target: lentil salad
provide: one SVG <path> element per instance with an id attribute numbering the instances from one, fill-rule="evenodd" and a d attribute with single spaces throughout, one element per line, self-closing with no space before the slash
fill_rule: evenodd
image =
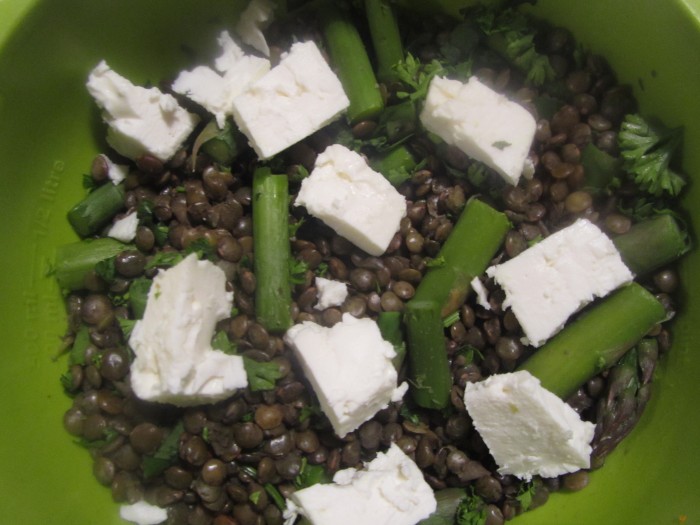
<path id="1" fill-rule="evenodd" d="M 446 346 L 453 382 L 449 410 L 440 413 L 411 406 L 410 402 L 393 404 L 341 441 L 332 434 L 293 358 L 278 334 L 271 334 L 255 320 L 254 295 L 257 283 L 251 264 L 252 237 L 250 173 L 257 159 L 246 149 L 227 168 L 206 155 L 183 150 L 165 165 L 148 156 L 138 159 L 126 179 L 125 206 L 142 214 L 134 249 L 121 251 L 113 260 L 113 269 L 90 272 L 83 291 L 68 296 L 70 325 L 67 340 L 74 347 L 82 326 L 88 325 L 89 339 L 82 364 L 72 363 L 65 383 L 75 398 L 74 407 L 66 414 L 65 425 L 93 452 L 97 480 L 110 487 L 115 500 L 132 502 L 142 498 L 169 507 L 169 523 L 278 523 L 282 514 L 275 498 L 303 485 L 305 474 L 328 476 L 340 468 L 357 466 L 394 441 L 418 463 L 434 490 L 468 487 L 482 503 L 486 523 L 499 523 L 544 502 L 550 490 L 583 488 L 587 480 L 585 471 L 552 479 L 535 479 L 529 486 L 512 477 L 498 475 L 484 445 L 470 423 L 461 398 L 466 382 L 513 369 L 533 351 L 521 342 L 520 326 L 510 311 L 502 308 L 503 293 L 487 279 L 489 310 L 469 297 L 446 326 Z M 360 318 L 403 309 L 453 228 L 455 220 L 471 196 L 479 192 L 505 212 L 513 226 L 495 260 L 509 259 L 574 219 L 585 216 L 613 235 L 626 233 L 640 218 L 639 211 L 626 208 L 639 191 L 630 184 L 611 193 L 589 189 L 583 153 L 589 144 L 614 157 L 619 154 L 618 131 L 625 114 L 635 109 L 630 89 L 615 84 L 614 77 L 600 57 L 579 58 L 569 35 L 561 29 L 547 28 L 538 41 L 565 90 L 565 104 L 555 110 L 539 107 L 559 100 L 527 81 L 526 74 L 493 55 L 475 56 L 470 68 L 483 81 L 508 94 L 540 116 L 532 156 L 536 174 L 516 187 L 503 187 L 489 172 L 456 149 L 432 142 L 418 129 L 405 142 L 423 160 L 398 187 L 407 200 L 407 215 L 384 256 L 371 258 L 298 209 L 290 209 L 293 224 L 299 225 L 290 242 L 295 264 L 292 315 L 295 321 L 312 320 L 331 327 L 345 311 Z M 240 352 L 257 361 L 276 363 L 280 375 L 273 390 L 245 391 L 217 405 L 184 409 L 150 405 L 132 397 L 128 384 L 129 351 L 125 343 L 133 309 L 123 298 L 136 280 L 152 278 L 158 268 L 153 258 L 189 249 L 239 266 L 231 282 L 237 313 L 219 327 Z M 630 429 L 619 429 L 619 418 L 628 418 L 630 412 L 604 418 L 614 399 L 616 368 L 592 378 L 568 400 L 585 418 L 599 423 L 595 460 L 601 464 L 605 450 Z M 292 147 L 280 160 L 292 183 L 313 167 L 314 156 L 340 137 L 370 156 L 377 153 L 374 122 L 364 119 L 350 128 L 338 123 Z M 460 30 L 438 19 L 431 28 L 421 27 L 411 51 L 424 64 L 446 59 Z M 341 307 L 315 311 L 314 276 L 324 275 L 350 283 L 351 296 Z M 641 382 L 634 417 L 642 410 L 657 353 L 669 349 L 670 337 L 665 325 L 658 325 L 651 334 L 658 350 L 638 351 Z M 678 275 L 665 266 L 644 281 L 671 313 Z M 169 445 L 172 464 L 151 479 L 143 479 L 144 459 L 157 456 Z M 99 185 L 107 177 L 104 157 L 97 157 L 90 176 Z M 386 101 L 396 101 L 403 85 L 383 85 Z M 275 26 L 270 27 L 270 41 L 275 43 Z"/>

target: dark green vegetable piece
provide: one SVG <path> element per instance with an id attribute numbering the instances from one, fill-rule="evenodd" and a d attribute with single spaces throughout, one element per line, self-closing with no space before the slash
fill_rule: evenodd
<path id="1" fill-rule="evenodd" d="M 677 259 L 690 250 L 688 235 L 680 226 L 674 217 L 669 214 L 662 214 L 633 225 L 627 233 L 614 237 L 613 241 L 621 256 L 623 261 L 636 276 L 645 275 L 660 267 Z"/>
<path id="2" fill-rule="evenodd" d="M 457 509 L 460 504 L 467 496 L 466 490 L 461 488 L 449 488 L 435 491 L 435 496 L 437 504 L 436 510 L 428 517 L 418 522 L 418 525 L 455 525 L 455 516 Z"/>
<path id="3" fill-rule="evenodd" d="M 609 372 L 607 390 L 598 403 L 596 436 L 592 444 L 593 448 L 591 461 L 593 465 L 600 466 L 605 458 L 631 431 L 635 427 L 645 408 L 651 393 L 651 381 L 658 357 L 658 343 L 656 339 L 646 338 L 640 341 L 637 346 L 625 354 Z"/>
<path id="4" fill-rule="evenodd" d="M 449 403 L 449 395 L 452 385 L 445 345 L 445 338 L 439 302 L 435 301 L 413 299 L 406 304 L 404 315 L 404 320 L 407 332 L 410 386 L 413 398 L 418 405 L 425 408 L 437 409 L 444 408 Z"/>
<path id="5" fill-rule="evenodd" d="M 684 178 L 669 167 L 675 153 L 682 142 L 682 128 L 669 129 L 659 123 L 653 123 L 636 114 L 627 114 L 623 121 L 617 138 L 624 169 L 630 173 L 638 186 L 645 191 L 656 196 L 660 196 L 665 193 L 671 196 L 677 196 L 685 184 Z"/>
<path id="6" fill-rule="evenodd" d="M 132 282 L 129 288 L 129 306 L 135 319 L 142 319 L 145 312 L 149 292 L 153 281 L 145 277 L 141 277 L 132 281 Z"/>
<path id="7" fill-rule="evenodd" d="M 409 149 L 404 145 L 399 145 L 380 158 L 371 163 L 373 169 L 380 173 L 394 186 L 398 186 L 402 183 L 411 178 L 413 170 L 417 165 L 415 158 Z"/>
<path id="8" fill-rule="evenodd" d="M 392 360 L 394 367 L 399 370 L 404 360 L 406 353 L 406 345 L 404 340 L 402 320 L 402 315 L 400 312 L 388 311 L 384 311 L 379 313 L 377 320 L 377 324 L 383 339 L 391 343 L 397 355 Z"/>
<path id="9" fill-rule="evenodd" d="M 56 251 L 53 273 L 58 284 L 61 289 L 71 291 L 84 288 L 84 282 L 87 273 L 95 269 L 96 265 L 115 256 L 130 246 L 110 238 L 102 238 L 98 239 L 88 239 L 58 247 Z"/>
<path id="10" fill-rule="evenodd" d="M 257 320 L 269 331 L 280 332 L 290 327 L 292 323 L 291 313 L 290 252 L 288 217 L 288 180 L 286 175 L 272 174 L 270 168 L 259 168 L 254 171 L 252 193 L 254 252 L 254 265 L 256 278 L 255 304 Z"/>
<path id="11" fill-rule="evenodd" d="M 465 299 L 470 289 L 470 284 L 473 278 L 482 274 L 500 246 L 510 226 L 509 221 L 506 216 L 477 199 L 471 199 L 466 205 L 447 240 L 438 254 L 438 259 L 445 261 L 442 265 L 430 268 L 417 288 L 413 301 L 433 301 L 440 305 L 442 318 L 458 309 Z"/>
<path id="12" fill-rule="evenodd" d="M 152 456 L 144 456 L 141 466 L 143 473 L 145 479 L 153 478 L 161 473 L 176 462 L 178 457 L 179 443 L 180 436 L 184 431 L 184 424 L 180 420 L 175 427 L 170 432 L 158 449 Z"/>
<path id="13" fill-rule="evenodd" d="M 584 168 L 585 176 L 585 184 L 586 188 L 598 191 L 605 191 L 609 186 L 621 173 L 621 159 L 612 156 L 591 143 L 585 146 L 581 152 L 581 163 Z"/>
<path id="14" fill-rule="evenodd" d="M 594 306 L 579 318 L 575 320 L 539 349 L 518 368 L 522 370 L 527 370 L 541 381 L 542 386 L 564 399 L 574 393 L 585 381 L 616 363 L 625 352 L 635 345 L 653 326 L 666 318 L 666 312 L 662 304 L 649 292 L 638 283 L 630 283 Z"/>
<path id="15" fill-rule="evenodd" d="M 361 37 L 351 20 L 334 2 L 328 1 L 321 7 L 320 12 L 324 37 L 332 62 L 336 69 L 345 91 L 350 101 L 350 105 L 347 111 L 347 117 L 351 125 L 363 120 L 376 118 L 384 107 L 384 102 L 371 64 Z"/>
<path id="16" fill-rule="evenodd" d="M 244 355 L 243 360 L 248 380 L 248 386 L 251 391 L 255 391 L 270 390 L 274 388 L 276 380 L 282 377 L 279 364 L 275 362 L 259 362 L 245 356 Z"/>
<path id="17" fill-rule="evenodd" d="M 125 192 L 122 184 L 116 185 L 109 182 L 99 187 L 90 193 L 70 210 L 67 215 L 68 220 L 76 233 L 82 237 L 86 237 L 95 233 L 101 228 L 106 225 L 113 216 L 124 207 L 125 199 Z"/>
<path id="18" fill-rule="evenodd" d="M 404 56 L 403 46 L 396 16 L 389 0 L 365 0 L 365 10 L 376 58 L 378 79 L 383 82 L 390 82 L 397 79 L 393 66 L 402 60 Z"/>

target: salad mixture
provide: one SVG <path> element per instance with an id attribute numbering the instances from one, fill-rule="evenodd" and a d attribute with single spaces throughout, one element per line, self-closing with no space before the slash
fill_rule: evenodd
<path id="1" fill-rule="evenodd" d="M 102 113 L 110 149 L 96 156 L 84 181 L 86 195 L 67 215 L 81 241 L 58 248 L 54 274 L 67 299 L 68 327 L 63 347 L 69 365 L 60 380 L 74 402 L 63 418 L 65 429 L 92 455 L 94 477 L 111 491 L 124 519 L 140 524 L 239 525 L 295 523 L 500 524 L 545 503 L 553 491 L 578 491 L 638 421 L 651 394 L 655 365 L 671 345 L 668 321 L 674 316 L 680 282 L 672 265 L 689 247 L 675 200 L 686 180 L 674 167 L 682 135 L 638 111 L 631 87 L 619 84 L 605 60 L 580 48 L 567 31 L 530 18 L 516 5 L 465 8 L 461 20 L 406 11 L 388 0 L 349 2 L 251 0 L 236 26 L 211 37 L 218 49 L 156 86 L 136 86 L 109 66 L 109 56 L 89 73 L 87 88 Z"/>

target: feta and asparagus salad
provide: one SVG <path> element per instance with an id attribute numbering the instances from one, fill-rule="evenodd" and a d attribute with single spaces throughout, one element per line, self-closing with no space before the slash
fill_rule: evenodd
<path id="1" fill-rule="evenodd" d="M 435 13 L 414 12 L 388 0 L 347 1 L 251 0 L 236 25 L 211 36 L 219 51 L 154 86 L 138 86 L 111 69 L 108 56 L 89 73 L 86 86 L 102 114 L 109 150 L 97 155 L 83 181 L 87 195 L 68 212 L 68 220 L 81 240 L 58 248 L 53 273 L 66 298 L 68 325 L 61 349 L 68 362 L 61 382 L 74 402 L 63 418 L 66 431 L 92 455 L 94 477 L 110 490 L 123 518 L 138 524 L 248 525 L 308 522 L 317 525 L 344 523 L 498 525 L 545 503 L 552 491 L 579 491 L 639 419 L 651 394 L 655 366 L 672 345 L 669 324 L 676 310 L 679 279 L 673 265 L 690 247 L 676 200 L 687 180 L 676 168 L 682 131 L 668 128 L 637 107 L 631 87 L 620 84 L 603 57 L 586 52 L 566 30 L 532 19 L 517 5 L 474 4 L 458 20 Z"/>

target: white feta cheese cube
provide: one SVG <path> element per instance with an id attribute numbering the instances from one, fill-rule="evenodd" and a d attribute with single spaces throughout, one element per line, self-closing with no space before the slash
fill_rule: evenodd
<path id="1" fill-rule="evenodd" d="M 391 361 L 395 354 L 393 346 L 383 339 L 375 321 L 367 318 L 358 319 L 346 313 L 340 322 L 329 328 L 308 321 L 292 326 L 284 336 L 285 341 L 294 351 L 320 403 L 321 408 L 329 419 L 337 435 L 341 437 L 354 430 L 388 405 L 390 401 L 398 401 L 404 394 L 407 387 L 405 383 L 397 388 L 397 373 Z"/>
<path id="2" fill-rule="evenodd" d="M 486 272 L 502 287 L 506 295 L 503 307 L 510 307 L 520 324 L 531 345 L 538 347 L 562 328 L 570 316 L 597 297 L 603 297 L 618 287 L 631 281 L 634 277 L 631 271 L 626 267 L 612 241 L 598 228 L 587 219 L 580 219 L 571 225 L 553 234 L 504 263 L 488 268 Z"/>
<path id="3" fill-rule="evenodd" d="M 585 421 L 567 404 L 554 394 L 541 386 L 539 380 L 525 370 L 511 373 L 493 375 L 480 382 L 467 384 L 464 397 L 465 405 L 476 429 L 480 434 L 499 467 L 499 473 L 514 475 L 528 481 L 534 475 L 552 477 L 590 467 L 591 441 L 594 435 L 595 425 Z"/>
<path id="4" fill-rule="evenodd" d="M 342 305 L 348 295 L 348 291 L 346 283 L 320 277 L 315 277 L 315 285 L 317 289 L 317 297 L 318 301 L 314 308 L 320 310 L 322 310 L 334 306 Z"/>
<path id="5" fill-rule="evenodd" d="M 107 168 L 107 175 L 110 180 L 114 185 L 118 185 L 120 183 L 125 179 L 129 172 L 129 166 L 115 163 L 105 154 L 101 154 L 97 156 L 103 160 Z"/>
<path id="6" fill-rule="evenodd" d="M 199 261 L 192 253 L 175 266 L 159 273 L 154 279 L 149 293 L 144 317 L 135 324 L 129 342 L 136 356 L 131 366 L 131 383 L 134 393 L 141 399 L 185 406 L 218 401 L 247 386 L 247 378 L 242 357 L 227 355 L 212 348 L 211 343 L 217 322 L 230 316 L 232 305 L 232 293 L 226 291 L 226 279 L 223 271 L 208 260 Z"/>
<path id="7" fill-rule="evenodd" d="M 128 244 L 135 239 L 138 226 L 138 217 L 136 212 L 132 212 L 115 221 L 108 231 L 107 236 Z"/>
<path id="8" fill-rule="evenodd" d="M 431 82 L 420 119 L 425 128 L 473 158 L 482 162 L 496 171 L 510 184 L 516 185 L 523 172 L 536 129 L 535 119 L 526 109 L 486 86 L 475 77 L 471 77 L 467 83 L 436 76 Z"/>
<path id="9" fill-rule="evenodd" d="M 157 525 L 167 520 L 167 511 L 163 508 L 153 505 L 142 500 L 135 503 L 127 505 L 122 505 L 119 512 L 121 518 L 137 525 Z"/>
<path id="10" fill-rule="evenodd" d="M 247 87 L 270 70 L 270 62 L 266 59 L 245 54 L 225 30 L 217 39 L 222 49 L 222 54 L 216 61 L 218 72 L 207 66 L 198 66 L 189 71 L 182 71 L 172 85 L 173 91 L 188 97 L 214 115 L 220 128 L 224 127 L 226 118 L 232 114 L 232 100 Z"/>
<path id="11" fill-rule="evenodd" d="M 393 237 L 399 228 L 401 219 L 406 215 L 405 198 L 379 173 L 370 168 L 362 156 L 338 143 L 330 146 L 318 156 L 313 170 L 309 177 L 304 179 L 295 202 L 296 206 L 303 205 L 311 215 L 321 220 L 341 235 L 366 252 L 376 256 L 384 253 Z"/>
<path id="12" fill-rule="evenodd" d="M 103 119 L 108 124 L 107 141 L 119 154 L 134 160 L 144 154 L 149 154 L 163 161 L 169 160 L 176 152 L 194 129 L 199 119 L 179 106 L 175 98 L 168 94 L 164 94 L 157 88 L 145 88 L 135 85 L 112 70 L 104 60 L 91 71 L 86 87 L 102 111 Z"/>
<path id="13" fill-rule="evenodd" d="M 270 57 L 270 51 L 263 32 L 273 21 L 274 15 L 275 3 L 271 0 L 252 0 L 241 14 L 239 20 L 236 25 L 236 30 L 242 41 L 256 49 L 266 56 Z"/>
<path id="14" fill-rule="evenodd" d="M 285 55 L 277 66 L 250 86 L 233 100 L 233 117 L 240 130 L 246 135 L 259 157 L 263 159 L 269 158 L 315 132 L 337 118 L 349 105 L 349 101 L 338 78 L 328 65 L 313 41 L 294 43 L 289 53 Z"/>
<path id="15" fill-rule="evenodd" d="M 438 506 L 433 491 L 424 479 L 421 469 L 393 442 L 386 453 L 378 453 L 375 459 L 365 465 L 363 470 L 349 469 L 337 471 L 331 484 L 317 484 L 295 492 L 287 502 L 286 518 L 293 518 L 295 513 L 301 514 L 314 525 L 354 525 L 359 523 L 365 525 L 413 525 L 433 513 Z"/>

